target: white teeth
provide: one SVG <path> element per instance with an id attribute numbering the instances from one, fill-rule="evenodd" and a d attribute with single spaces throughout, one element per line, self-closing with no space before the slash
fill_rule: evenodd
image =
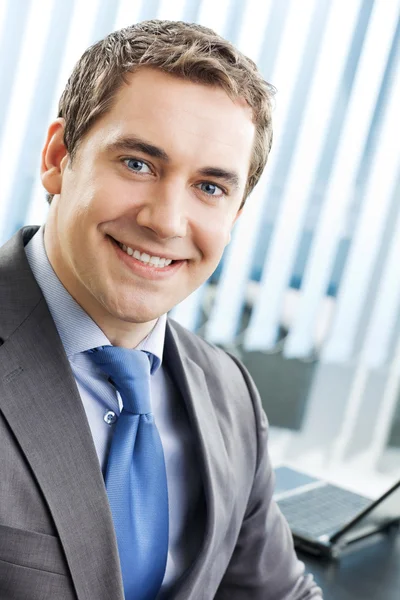
<path id="1" fill-rule="evenodd" d="M 119 245 L 128 255 L 132 256 L 136 259 L 146 264 L 150 264 L 155 267 L 162 268 L 171 264 L 172 263 L 172 259 L 161 258 L 156 256 L 151 256 L 146 253 L 141 253 L 137 250 L 133 250 L 132 248 L 128 247 L 124 244 L 119 243 Z"/>

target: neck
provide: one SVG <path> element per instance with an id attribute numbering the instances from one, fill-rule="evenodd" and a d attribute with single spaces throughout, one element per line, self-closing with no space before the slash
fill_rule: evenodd
<path id="1" fill-rule="evenodd" d="M 135 348 L 150 334 L 157 322 L 157 319 L 149 323 L 137 323 L 115 322 L 115 320 L 106 317 L 102 318 L 100 316 L 96 319 L 92 314 L 88 313 L 98 326 L 104 333 L 112 345 L 127 348 Z"/>

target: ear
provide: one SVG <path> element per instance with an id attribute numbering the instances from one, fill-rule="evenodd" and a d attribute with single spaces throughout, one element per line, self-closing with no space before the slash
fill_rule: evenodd
<path id="1" fill-rule="evenodd" d="M 41 172 L 41 179 L 44 186 L 48 193 L 55 195 L 61 193 L 62 174 L 68 159 L 68 153 L 64 141 L 64 136 L 65 122 L 63 118 L 57 118 L 49 127 L 46 141 L 42 151 Z"/>
<path id="2" fill-rule="evenodd" d="M 236 214 L 234 220 L 233 220 L 230 232 L 229 232 L 227 244 L 229 244 L 231 240 L 231 233 L 234 226 L 236 222 L 241 215 L 243 211 L 243 208 L 241 208 Z"/>
<path id="3" fill-rule="evenodd" d="M 236 215 L 232 224 L 232 229 L 234 225 L 238 219 L 241 215 L 243 211 L 243 208 L 240 208 L 236 214 Z"/>

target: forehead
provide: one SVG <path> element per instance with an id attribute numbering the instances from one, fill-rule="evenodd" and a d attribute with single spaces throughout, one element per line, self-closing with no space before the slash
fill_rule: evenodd
<path id="1" fill-rule="evenodd" d="M 248 170 L 254 141 L 255 127 L 252 120 L 252 110 L 243 99 L 232 100 L 221 87 L 195 83 L 154 69 L 143 68 L 128 76 L 127 81 L 118 91 L 111 108 L 94 126 L 94 136 L 99 135 L 104 143 L 111 143 L 116 138 L 129 135 L 138 135 L 161 146 L 170 154 L 187 160 L 204 158 L 210 160 L 240 163 Z"/>

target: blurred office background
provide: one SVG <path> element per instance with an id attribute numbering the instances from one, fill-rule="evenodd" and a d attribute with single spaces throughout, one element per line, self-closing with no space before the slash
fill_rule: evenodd
<path id="1" fill-rule="evenodd" d="M 47 205 L 38 175 L 41 149 L 49 121 L 56 116 L 58 99 L 73 66 L 86 47 L 113 30 L 150 17 L 194 21 L 212 27 L 256 61 L 265 78 L 277 87 L 274 114 L 274 143 L 266 171 L 249 200 L 221 264 L 212 279 L 173 311 L 173 317 L 194 331 L 241 357 L 254 377 L 271 424 L 271 451 L 274 464 L 289 463 L 310 472 L 329 476 L 355 490 L 376 495 L 400 476 L 400 17 L 400 0 L 0 0 L 0 245 L 24 224 L 40 224 L 46 219 Z"/>

